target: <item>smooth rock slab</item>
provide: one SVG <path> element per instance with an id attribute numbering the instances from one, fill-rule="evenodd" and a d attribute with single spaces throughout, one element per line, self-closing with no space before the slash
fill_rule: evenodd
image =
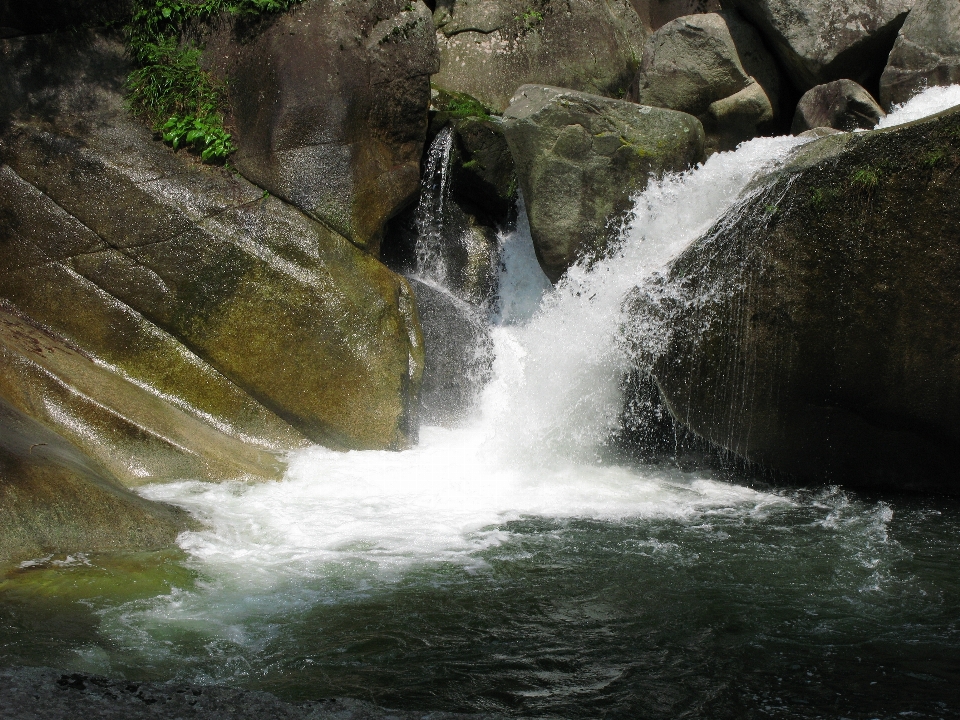
<path id="1" fill-rule="evenodd" d="M 183 510 L 142 498 L 129 490 L 105 468 L 87 458 L 63 438 L 0 398 L 0 564 L 36 558 L 62 548 L 69 548 L 73 553 L 119 550 L 156 550 L 174 546 L 178 533 L 196 526 Z"/>
<path id="2" fill-rule="evenodd" d="M 225 169 L 207 167 L 162 145 L 124 109 L 121 92 L 128 65 L 122 44 L 101 34 L 79 33 L 25 38 L 0 43 L 0 67 L 6 90 L 0 98 L 0 296 L 39 333 L 62 339 L 76 354 L 54 350 L 37 354 L 3 334 L 0 343 L 13 359 L 0 372 L 0 393 L 27 414 L 47 424 L 128 483 L 183 477 L 215 479 L 278 474 L 276 454 L 312 441 L 342 448 L 398 448 L 413 443 L 423 350 L 413 297 L 405 280 L 319 222 Z"/>
<path id="3" fill-rule="evenodd" d="M 577 259 L 600 256 L 632 207 L 631 198 L 646 187 L 650 177 L 687 168 L 704 159 L 704 134 L 702 124 L 692 115 L 660 108 L 654 108 L 559 88 L 529 85 L 521 87 L 504 116 L 504 128 L 515 162 L 538 259 L 546 275 L 555 283 Z"/>

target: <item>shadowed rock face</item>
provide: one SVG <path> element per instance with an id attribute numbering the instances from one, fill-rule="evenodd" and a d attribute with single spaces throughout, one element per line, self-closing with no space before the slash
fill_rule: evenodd
<path id="1" fill-rule="evenodd" d="M 426 136 L 430 75 L 439 70 L 432 14 L 423 3 L 400 0 L 310 0 L 279 16 L 268 16 L 256 27 L 227 22 L 206 39 L 205 57 L 216 75 L 228 81 L 230 108 L 228 118 L 238 150 L 230 159 L 245 177 L 314 217 L 361 248 L 377 256 L 385 222 L 414 197 L 419 185 L 419 165 Z"/>
<path id="2" fill-rule="evenodd" d="M 623 97 L 636 72 L 647 31 L 628 0 L 572 0 L 562 3 L 551 3 L 544 0 L 438 0 L 435 14 L 441 60 L 440 71 L 432 80 L 438 87 L 469 94 L 498 111 L 505 110 L 518 87 L 527 83 L 553 85 L 602 95 Z"/>
<path id="3" fill-rule="evenodd" d="M 652 30 L 656 30 L 677 18 L 693 14 L 717 12 L 721 10 L 721 3 L 717 0 L 631 0 L 632 5 L 646 27 Z"/>
<path id="4" fill-rule="evenodd" d="M 842 78 L 849 78 L 863 84 L 880 75 L 898 30 L 916 0 L 767 0 L 730 0 L 725 4 L 738 10 L 758 29 L 778 56 L 797 89 L 805 91 L 816 85 Z"/>
<path id="5" fill-rule="evenodd" d="M 734 12 L 686 16 L 670 22 L 652 35 L 644 46 L 643 58 L 633 94 L 640 104 L 673 109 L 697 116 L 703 122 L 711 149 L 727 150 L 772 128 L 779 114 L 780 79 L 774 62 L 755 31 Z"/>
<path id="6" fill-rule="evenodd" d="M 817 128 L 826 127 L 848 132 L 858 129 L 872 129 L 885 115 L 882 109 L 868 92 L 864 88 L 850 80 L 839 80 L 834 82 L 818 86 L 805 93 L 798 105 L 792 127 L 792 134 L 798 134 Z"/>
<path id="7" fill-rule="evenodd" d="M 690 115 L 660 108 L 653 108 L 557 88 L 530 85 L 521 87 L 504 116 L 504 129 L 513 153 L 537 255 L 545 274 L 555 283 L 577 259 L 602 254 L 611 238 L 616 236 L 617 227 L 632 207 L 631 197 L 645 188 L 650 176 L 684 169 L 704 159 L 704 134 L 700 122 Z"/>
<path id="8" fill-rule="evenodd" d="M 228 171 L 201 166 L 155 141 L 149 131 L 127 115 L 118 91 L 127 70 L 122 46 L 92 33 L 7 40 L 0 48 L 1 75 L 8 82 L 0 143 L 0 311 L 0 397 L 56 431 L 127 484 L 172 477 L 211 479 L 277 475 L 282 470 L 275 454 L 313 441 L 340 448 L 401 448 L 414 441 L 423 348 L 414 302 L 407 282 L 319 222 Z"/>
<path id="9" fill-rule="evenodd" d="M 897 130 L 829 136 L 805 146 L 796 158 L 673 263 L 666 280 L 668 292 L 638 292 L 633 305 L 637 315 L 649 313 L 672 325 L 665 351 L 654 350 L 651 374 L 674 419 L 714 445 L 763 468 L 810 481 L 902 490 L 960 493 L 960 271 L 960 213 L 955 199 L 960 188 L 960 115 L 950 114 Z"/>
<path id="10" fill-rule="evenodd" d="M 483 385 L 492 377 L 493 349 L 486 318 L 476 308 L 444 291 L 411 278 L 424 335 L 425 363 L 421 396 L 421 420 L 424 424 L 449 426 L 465 419 Z"/>
<path id="11" fill-rule="evenodd" d="M 76 26 L 92 26 L 126 21 L 131 16 L 133 5 L 132 0 L 32 0 L 28 2 L 21 0 L 0 0 L 0 38 L 11 37 L 27 34 L 45 33 Z"/>
<path id="12" fill-rule="evenodd" d="M 919 0 L 908 16 L 900 32 L 880 81 L 880 102 L 888 111 L 892 105 L 905 102 L 928 86 L 945 86 L 960 82 L 960 4 L 946 0 Z"/>

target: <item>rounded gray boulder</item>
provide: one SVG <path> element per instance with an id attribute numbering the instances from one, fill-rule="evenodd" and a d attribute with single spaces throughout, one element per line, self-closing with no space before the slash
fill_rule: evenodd
<path id="1" fill-rule="evenodd" d="M 710 148 L 729 149 L 771 127 L 778 114 L 780 82 L 774 62 L 755 31 L 734 13 L 707 13 L 679 18 L 665 25 L 648 39 L 633 92 L 638 103 L 681 111 L 697 116 L 704 125 Z"/>
<path id="2" fill-rule="evenodd" d="M 815 128 L 826 127 L 848 132 L 857 129 L 872 129 L 885 115 L 883 110 L 872 96 L 861 86 L 851 80 L 844 79 L 817 86 L 805 93 L 798 104 L 791 131 L 796 135 Z"/>
<path id="3" fill-rule="evenodd" d="M 632 207 L 632 198 L 645 188 L 651 176 L 685 169 L 704 159 L 704 135 L 701 123 L 691 115 L 667 109 L 649 107 L 559 88 L 529 85 L 521 87 L 504 115 L 504 128 L 515 162 L 537 256 L 546 275 L 555 282 L 580 258 L 601 256 Z"/>

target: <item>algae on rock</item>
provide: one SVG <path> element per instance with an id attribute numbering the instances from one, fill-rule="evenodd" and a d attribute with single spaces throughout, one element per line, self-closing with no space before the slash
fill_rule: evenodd
<path id="1" fill-rule="evenodd" d="M 124 109 L 121 92 L 128 65 L 121 44 L 101 35 L 80 33 L 68 36 L 23 38 L 2 43 L 2 68 L 8 80 L 0 172 L 2 217 L 0 293 L 16 331 L 3 335 L 3 351 L 10 359 L 0 380 L 7 401 L 59 432 L 126 483 L 173 477 L 216 479 L 278 475 L 277 453 L 314 441 L 341 448 L 400 448 L 414 441 L 423 347 L 409 284 L 342 237 L 278 199 L 225 170 L 200 167 L 158 143 Z M 26 337 L 51 350 L 35 353 Z"/>

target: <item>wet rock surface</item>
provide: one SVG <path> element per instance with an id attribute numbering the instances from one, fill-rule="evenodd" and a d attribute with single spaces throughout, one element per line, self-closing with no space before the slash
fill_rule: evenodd
<path id="1" fill-rule="evenodd" d="M 950 85 L 960 82 L 960 5 L 949 0 L 920 0 L 909 14 L 898 36 L 880 81 L 880 102 L 888 111 L 892 105 L 905 102 L 926 87 Z"/>
<path id="2" fill-rule="evenodd" d="M 5 720 L 66 720 L 81 717 L 93 720 L 151 720 L 155 719 L 218 720 L 229 717 L 238 720 L 426 720 L 486 720 L 501 716 L 432 712 L 384 710 L 371 703 L 352 699 L 333 699 L 302 703 L 286 703 L 267 693 L 214 686 L 201 686 L 178 683 L 145 683 L 112 679 L 81 673 L 65 673 L 45 668 L 21 668 L 0 669 L 0 719 Z"/>
<path id="3" fill-rule="evenodd" d="M 881 107 L 863 87 L 850 80 L 840 80 L 818 86 L 805 93 L 799 102 L 792 126 L 792 133 L 799 134 L 815 128 L 826 127 L 846 132 L 858 129 L 873 129 L 885 115 Z"/>
<path id="4" fill-rule="evenodd" d="M 836 482 L 853 487 L 948 493 L 960 493 L 960 391 L 957 340 L 960 334 L 960 296 L 955 279 L 960 271 L 960 221 L 955 204 L 960 163 L 960 114 L 945 114 L 931 120 L 892 130 L 827 136 L 804 147 L 790 163 L 672 263 L 663 291 L 637 293 L 634 309 L 669 324 L 669 338 L 649 359 L 653 378 L 674 420 L 711 444 L 762 469 L 810 482 Z"/>
<path id="5" fill-rule="evenodd" d="M 62 437 L 23 413 L 0 397 L 0 564 L 38 557 L 52 549 L 69 548 L 74 552 L 125 550 L 151 550 L 173 547 L 178 533 L 195 526 L 183 510 L 147 500 L 128 490 L 109 470 L 86 457 Z"/>
<path id="6" fill-rule="evenodd" d="M 702 124 L 691 115 L 661 108 L 653 108 L 558 88 L 530 85 L 521 87 L 504 116 L 504 129 L 515 159 L 537 257 L 546 275 L 555 283 L 578 258 L 601 255 L 631 207 L 633 194 L 642 191 L 651 176 L 685 169 L 704 158 L 704 138 Z"/>
<path id="7" fill-rule="evenodd" d="M 4 93 L 0 212 L 0 296 L 29 329 L 0 335 L 7 361 L 0 372 L 0 394 L 23 412 L 51 427 L 128 484 L 166 478 L 222 479 L 279 474 L 277 454 L 313 441 L 346 448 L 405 447 L 416 436 L 415 412 L 423 348 L 412 295 L 405 280 L 325 226 L 225 169 L 202 167 L 185 154 L 167 149 L 125 110 L 120 92 L 128 66 L 122 46 L 105 35 L 76 33 L 5 40 L 2 50 Z M 39 352 L 25 339 L 36 335 Z"/>
<path id="8" fill-rule="evenodd" d="M 385 222 L 414 198 L 419 184 L 419 165 L 426 137 L 430 77 L 439 67 L 432 15 L 424 3 L 399 0 L 365 0 L 361 2 L 315 0 L 294 6 L 280 16 L 267 16 L 257 25 L 248 29 L 242 20 L 224 21 L 219 30 L 204 38 L 206 61 L 228 89 L 230 111 L 227 116 L 238 149 L 230 161 L 252 182 L 301 209 L 376 256 Z"/>
<path id="9" fill-rule="evenodd" d="M 416 300 L 424 337 L 425 363 L 421 396 L 421 424 L 450 426 L 464 420 L 476 399 L 479 392 L 492 375 L 493 351 L 488 322 L 480 310 L 446 291 L 410 277 Z"/>

